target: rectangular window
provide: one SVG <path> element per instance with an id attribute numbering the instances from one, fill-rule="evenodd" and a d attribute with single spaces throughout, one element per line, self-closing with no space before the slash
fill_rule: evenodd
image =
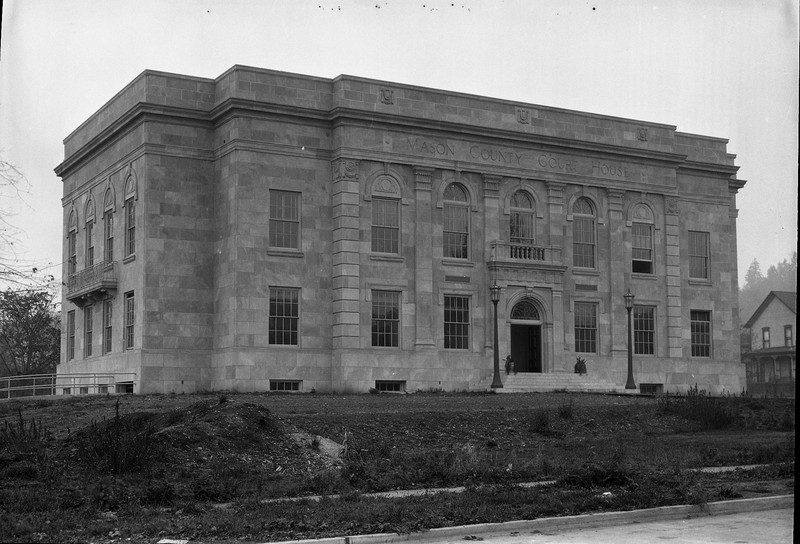
<path id="1" fill-rule="evenodd" d="M 691 357 L 711 357 L 711 311 L 690 310 Z"/>
<path id="2" fill-rule="evenodd" d="M 710 279 L 709 262 L 710 245 L 709 244 L 709 233 L 705 232 L 701 232 L 689 231 L 689 277 L 696 279 Z"/>
<path id="3" fill-rule="evenodd" d="M 124 325 L 124 349 L 132 349 L 134 346 L 134 335 L 135 313 L 135 301 L 133 292 L 127 292 L 124 299 L 125 304 Z"/>
<path id="4" fill-rule="evenodd" d="M 469 208 L 465 206 L 459 206 L 445 205 L 443 209 L 444 220 L 443 229 L 443 256 L 447 258 L 468 259 L 468 254 L 469 233 L 468 222 L 468 218 Z"/>
<path id="5" fill-rule="evenodd" d="M 654 272 L 653 265 L 653 246 L 652 225 L 641 223 L 632 223 L 632 272 L 636 273 L 651 274 Z"/>
<path id="6" fill-rule="evenodd" d="M 574 217 L 573 222 L 573 264 L 576 267 L 589 268 L 595 268 L 595 240 L 594 219 L 585 217 Z"/>
<path id="7" fill-rule="evenodd" d="M 406 382 L 399 380 L 375 380 L 375 390 L 380 393 L 398 392 L 397 393 L 405 392 L 406 388 Z"/>
<path id="8" fill-rule="evenodd" d="M 113 262 L 114 231 L 113 220 L 113 213 L 110 210 L 106 212 L 104 223 L 105 237 L 105 243 L 104 254 L 106 262 Z"/>
<path id="9" fill-rule="evenodd" d="M 270 190 L 269 246 L 275 248 L 293 249 L 300 250 L 299 238 L 300 228 L 300 197 L 301 193 L 277 190 Z"/>
<path id="10" fill-rule="evenodd" d="M 69 311 L 67 315 L 67 345 L 66 349 L 67 353 L 67 361 L 73 360 L 75 356 L 75 311 Z"/>
<path id="11" fill-rule="evenodd" d="M 446 296 L 444 298 L 444 345 L 445 349 L 469 349 L 469 330 L 470 326 L 469 313 L 469 304 L 470 298 L 467 296 Z"/>
<path id="12" fill-rule="evenodd" d="M 534 244 L 534 228 L 533 213 L 526 212 L 512 211 L 510 225 L 510 239 L 511 243 L 517 243 Z"/>
<path id="13" fill-rule="evenodd" d="M 302 382 L 301 380 L 270 380 L 270 391 L 283 392 L 289 392 L 300 391 Z"/>
<path id="14" fill-rule="evenodd" d="M 299 289 L 295 288 L 270 287 L 268 338 L 269 344 L 278 345 L 298 345 L 299 311 Z"/>
<path id="15" fill-rule="evenodd" d="M 135 254 L 135 207 L 134 198 L 129 198 L 125 204 L 125 215 L 126 221 L 125 228 L 125 256 L 127 257 Z"/>
<path id="16" fill-rule="evenodd" d="M 371 246 L 373 252 L 399 254 L 399 200 L 393 200 L 374 198 L 372 204 L 372 229 L 371 233 L 372 237 Z"/>
<path id="17" fill-rule="evenodd" d="M 103 301 L 103 353 L 110 353 L 112 350 L 112 319 L 113 315 L 112 310 L 112 300 L 111 299 Z"/>
<path id="18" fill-rule="evenodd" d="M 762 328 L 762 349 L 766 349 L 771 347 L 770 336 L 770 328 L 768 327 L 764 327 L 766 328 Z"/>
<path id="19" fill-rule="evenodd" d="M 655 351 L 654 349 L 655 331 L 655 307 L 649 306 L 634 306 L 633 311 L 633 333 L 634 353 L 642 355 L 653 355 Z"/>
<path id="20" fill-rule="evenodd" d="M 77 247 L 76 242 L 77 236 L 77 232 L 73 230 L 69 232 L 68 237 L 68 274 L 71 275 L 76 273 L 77 269 Z"/>
<path id="21" fill-rule="evenodd" d="M 575 302 L 574 307 L 575 331 L 575 351 L 579 353 L 597 353 L 597 306 L 595 303 Z"/>
<path id="22" fill-rule="evenodd" d="M 784 325 L 784 345 L 787 347 L 793 347 L 793 338 L 792 325 Z"/>
<path id="23" fill-rule="evenodd" d="M 377 291 L 372 291 L 372 346 L 379 347 L 399 347 L 400 316 L 400 292 L 384 291 Z"/>
<path id="24" fill-rule="evenodd" d="M 85 265 L 87 269 L 88 268 L 94 265 L 94 222 L 86 222 L 86 261 Z"/>
<path id="25" fill-rule="evenodd" d="M 84 327 L 85 343 L 84 345 L 85 357 L 92 357 L 93 337 L 93 305 L 87 305 L 84 309 Z"/>

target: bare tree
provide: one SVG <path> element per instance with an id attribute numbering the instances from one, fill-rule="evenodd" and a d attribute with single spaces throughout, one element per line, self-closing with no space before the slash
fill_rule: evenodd
<path id="1" fill-rule="evenodd" d="M 41 277 L 37 275 L 41 267 L 26 263 L 18 258 L 19 235 L 23 232 L 9 220 L 13 215 L 9 205 L 12 200 L 27 206 L 24 196 L 29 192 L 30 185 L 24 174 L 12 164 L 0 159 L 0 288 L 9 286 L 16 289 L 21 288 L 48 289 L 54 278 L 50 276 Z"/>

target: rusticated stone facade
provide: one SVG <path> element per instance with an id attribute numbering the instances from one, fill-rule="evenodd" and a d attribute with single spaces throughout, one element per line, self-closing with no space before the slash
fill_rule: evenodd
<path id="1" fill-rule="evenodd" d="M 627 373 L 627 316 L 623 294 L 634 293 L 634 376 L 649 390 L 679 391 L 695 384 L 712 392 L 740 392 L 745 382 L 738 342 L 735 194 L 743 186 L 725 140 L 677 132 L 677 127 L 346 76 L 328 79 L 236 66 L 214 80 L 145 71 L 65 139 L 65 160 L 56 170 L 64 181 L 64 333 L 59 373 L 130 372 L 137 392 L 304 390 L 330 391 L 487 389 L 492 379 L 494 343 L 490 284 L 500 285 L 499 354 L 512 356 L 520 373 L 535 375 L 571 373 L 577 356 L 588 360 L 589 377 L 624 386 Z"/>

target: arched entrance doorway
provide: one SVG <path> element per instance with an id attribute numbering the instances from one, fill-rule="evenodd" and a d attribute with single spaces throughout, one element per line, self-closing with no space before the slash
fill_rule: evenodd
<path id="1" fill-rule="evenodd" d="M 542 355 L 542 322 L 539 312 L 534 303 L 529 300 L 521 300 L 512 308 L 510 318 L 510 333 L 511 355 L 515 363 L 515 371 L 520 372 L 543 372 Z"/>

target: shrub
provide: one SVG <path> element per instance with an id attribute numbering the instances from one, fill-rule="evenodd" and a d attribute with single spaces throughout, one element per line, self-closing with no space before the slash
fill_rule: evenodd
<path id="1" fill-rule="evenodd" d="M 571 419 L 574 414 L 574 403 L 571 398 L 568 403 L 563 403 L 559 405 L 557 410 L 559 416 L 563 419 Z"/>
<path id="2" fill-rule="evenodd" d="M 686 396 L 674 395 L 666 395 L 659 397 L 658 404 L 659 410 L 663 413 L 671 413 L 699 423 L 705 428 L 715 430 L 727 428 L 735 422 L 734 403 L 738 400 L 733 398 L 713 398 L 704 390 L 700 390 L 696 384 L 689 389 Z"/>
<path id="3" fill-rule="evenodd" d="M 534 411 L 531 423 L 530 431 L 539 434 L 546 436 L 561 436 L 561 433 L 551 428 L 550 423 L 550 415 L 548 409 L 538 409 Z"/>
<path id="4" fill-rule="evenodd" d="M 40 420 L 38 426 L 36 421 L 32 418 L 27 423 L 22 415 L 21 409 L 18 409 L 18 420 L 14 423 L 4 422 L 4 426 L 0 428 L 0 451 L 10 451 L 24 453 L 35 453 L 41 448 L 48 434 L 47 430 L 42 425 Z"/>
<path id="5" fill-rule="evenodd" d="M 78 456 L 84 463 L 95 465 L 100 470 L 117 474 L 135 472 L 146 468 L 159 456 L 160 450 L 150 414 L 132 414 L 123 418 L 119 413 L 119 402 L 117 400 L 114 419 L 108 421 L 104 418 L 100 424 L 93 420 L 89 428 L 76 434 L 76 443 Z"/>
<path id="6" fill-rule="evenodd" d="M 146 505 L 167 506 L 172 505 L 177 496 L 174 486 L 170 483 L 162 480 L 148 481 L 143 494 L 142 503 Z"/>

